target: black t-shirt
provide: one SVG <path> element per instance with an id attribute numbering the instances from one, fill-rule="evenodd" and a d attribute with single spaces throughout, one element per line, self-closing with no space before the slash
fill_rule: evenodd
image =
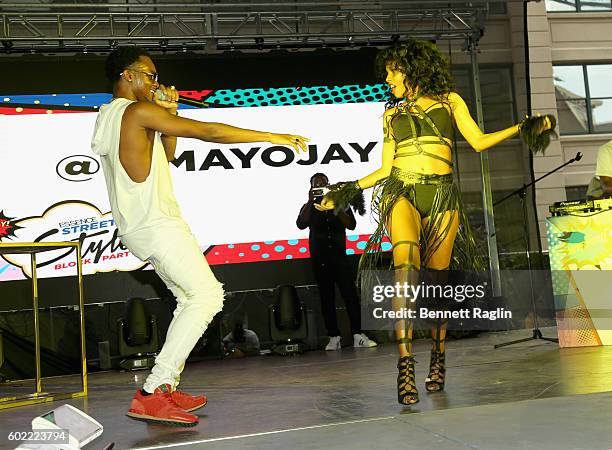
<path id="1" fill-rule="evenodd" d="M 340 219 L 335 215 L 333 211 L 318 211 L 312 203 L 308 206 L 310 210 L 309 220 L 307 224 L 298 216 L 297 227 L 304 229 L 307 225 L 310 229 L 309 242 L 311 257 L 316 259 L 330 256 L 337 257 L 346 255 L 346 228 Z M 346 212 L 354 222 L 353 211 L 349 208 Z"/>

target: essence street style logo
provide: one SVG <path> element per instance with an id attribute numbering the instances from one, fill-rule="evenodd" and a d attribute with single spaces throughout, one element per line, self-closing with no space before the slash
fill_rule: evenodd
<path id="1" fill-rule="evenodd" d="M 39 216 L 34 216 L 18 220 L 20 227 L 18 239 L 24 242 L 79 242 L 81 246 L 82 268 L 85 275 L 100 272 L 107 272 L 115 270 L 128 271 L 139 269 L 147 264 L 136 257 L 122 244 L 113 218 L 110 213 L 102 213 L 95 205 L 82 201 L 72 200 L 53 204 Z M 74 275 L 77 260 L 74 248 L 68 248 L 37 253 L 37 274 L 41 277 L 50 277 Z M 12 264 L 21 268 L 25 276 L 31 276 L 30 256 L 23 254 L 5 255 L 5 259 Z"/>
<path id="2" fill-rule="evenodd" d="M 451 319 L 462 321 L 462 325 L 484 321 L 493 322 L 503 319 L 512 319 L 512 311 L 499 307 L 491 309 L 487 305 L 489 296 L 487 274 L 468 273 L 452 271 L 424 271 L 416 273 L 408 271 L 369 271 L 362 276 L 362 320 L 366 323 L 365 328 L 369 329 L 386 330 L 393 329 L 392 323 L 399 320 L 447 321 Z"/>
<path id="3" fill-rule="evenodd" d="M 91 180 L 94 174 L 98 172 L 100 168 L 100 163 L 95 158 L 85 155 L 71 155 L 60 160 L 56 166 L 56 172 L 59 177 L 65 180 L 73 182 L 81 182 Z"/>

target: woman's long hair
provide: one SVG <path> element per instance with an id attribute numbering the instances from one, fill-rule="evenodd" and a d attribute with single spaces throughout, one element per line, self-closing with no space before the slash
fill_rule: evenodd
<path id="1" fill-rule="evenodd" d="M 407 89 L 411 92 L 418 88 L 418 96 L 427 96 L 440 101 L 446 100 L 449 94 L 453 91 L 454 87 L 447 59 L 439 50 L 436 45 L 428 41 L 412 39 L 393 47 L 382 50 L 378 53 L 375 63 L 378 75 L 384 80 L 386 76 L 386 67 L 389 66 L 406 74 L 405 83 Z M 397 99 L 389 92 L 387 107 L 397 104 L 401 99 Z"/>

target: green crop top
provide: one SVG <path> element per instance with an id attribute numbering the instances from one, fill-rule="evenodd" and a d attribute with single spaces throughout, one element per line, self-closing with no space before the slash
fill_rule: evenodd
<path id="1" fill-rule="evenodd" d="M 435 103 L 425 110 L 413 101 L 397 105 L 397 112 L 389 120 L 385 132 L 385 140 L 393 139 L 396 143 L 396 151 L 395 158 L 422 154 L 440 160 L 453 167 L 453 162 L 434 153 L 428 152 L 423 149 L 421 144 L 443 144 L 452 149 L 451 145 L 446 139 L 453 140 L 452 116 L 441 102 Z M 402 148 L 416 148 L 411 151 L 401 152 Z M 416 113 L 410 113 L 411 109 L 416 110 Z M 428 136 L 432 139 L 421 139 Z M 431 108 L 436 105 L 442 106 Z"/>

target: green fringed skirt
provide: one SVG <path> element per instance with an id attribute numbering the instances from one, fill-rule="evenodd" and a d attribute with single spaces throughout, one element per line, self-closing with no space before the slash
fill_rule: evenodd
<path id="1" fill-rule="evenodd" d="M 417 185 L 430 185 L 435 186 L 435 193 L 432 201 L 428 202 L 427 207 L 429 220 L 425 226 L 421 226 L 421 232 L 419 241 L 421 268 L 427 267 L 428 262 L 450 231 L 451 221 L 444 222 L 444 212 L 449 211 L 457 211 L 459 215 L 459 228 L 455 240 L 449 269 L 454 270 L 483 270 L 485 266 L 483 257 L 479 252 L 462 203 L 459 190 L 453 180 L 452 174 L 443 175 L 414 173 L 393 167 L 389 176 L 375 185 L 372 201 L 372 212 L 377 225 L 367 244 L 360 262 L 360 271 L 379 269 L 381 255 L 380 251 L 383 238 L 390 235 L 386 225 L 389 221 L 392 209 L 399 198 L 404 197 L 414 206 L 418 208 L 419 199 L 417 192 Z"/>

